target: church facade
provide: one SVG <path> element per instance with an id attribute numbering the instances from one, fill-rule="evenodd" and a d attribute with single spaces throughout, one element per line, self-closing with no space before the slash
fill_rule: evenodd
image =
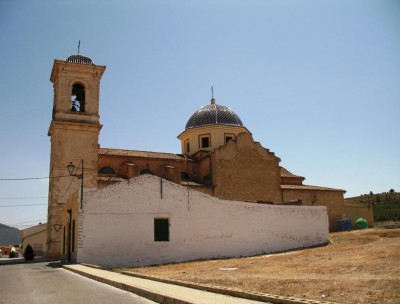
<path id="1" fill-rule="evenodd" d="M 184 130 L 177 136 L 181 143 L 181 153 L 152 152 L 100 147 L 98 138 L 101 128 L 99 110 L 100 81 L 106 67 L 97 65 L 89 58 L 78 54 L 70 56 L 65 60 L 55 60 L 50 79 L 54 87 L 54 99 L 52 119 L 48 133 L 51 139 L 50 176 L 48 215 L 48 258 L 71 257 L 78 247 L 78 214 L 82 206 L 83 189 L 89 188 L 93 189 L 128 180 L 144 174 L 151 174 L 222 200 L 277 205 L 326 206 L 328 214 L 330 231 L 336 230 L 336 223 L 345 215 L 344 190 L 303 184 L 304 177 L 293 174 L 279 165 L 280 159 L 272 152 L 253 140 L 251 132 L 245 127 L 237 114 L 231 108 L 218 104 L 213 97 L 210 103 L 198 109 L 188 120 Z M 70 172 L 70 176 L 67 169 L 68 163 Z"/>

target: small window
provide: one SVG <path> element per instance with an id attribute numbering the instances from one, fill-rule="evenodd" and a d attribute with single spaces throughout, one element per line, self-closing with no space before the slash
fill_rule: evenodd
<path id="1" fill-rule="evenodd" d="M 42 251 L 42 244 L 34 244 L 33 247 L 34 252 L 37 253 L 41 253 Z"/>
<path id="2" fill-rule="evenodd" d="M 187 141 L 185 142 L 186 148 L 186 152 L 189 153 L 190 151 L 190 146 L 189 141 Z"/>
<path id="3" fill-rule="evenodd" d="M 140 171 L 140 175 L 147 174 L 154 175 L 152 171 L 148 169 L 144 169 Z"/>
<path id="4" fill-rule="evenodd" d="M 188 173 L 186 172 L 181 172 L 180 176 L 181 174 L 181 180 L 190 180 L 190 177 Z"/>
<path id="5" fill-rule="evenodd" d="M 234 139 L 234 134 L 225 134 L 225 143 L 227 143 L 229 141 Z"/>
<path id="6" fill-rule="evenodd" d="M 200 138 L 200 142 L 201 148 L 206 148 L 210 147 L 210 139 L 209 135 L 205 135 L 207 136 L 201 136 Z"/>
<path id="7" fill-rule="evenodd" d="M 154 241 L 157 242 L 162 242 L 169 241 L 169 219 L 163 219 L 158 218 L 154 219 Z"/>
<path id="8" fill-rule="evenodd" d="M 97 172 L 100 174 L 108 174 L 106 175 L 114 174 L 116 173 L 114 169 L 110 167 L 106 166 L 108 167 L 103 167 Z"/>

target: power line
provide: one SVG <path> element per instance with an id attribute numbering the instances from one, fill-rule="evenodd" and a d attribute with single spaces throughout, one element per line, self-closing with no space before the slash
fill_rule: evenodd
<path id="1" fill-rule="evenodd" d="M 17 178 L 0 178 L 0 181 L 18 181 L 35 180 L 51 179 L 60 178 L 71 177 L 71 175 L 64 175 L 62 176 L 57 176 L 51 177 L 53 176 L 47 177 L 35 177 Z M 85 175 L 92 174 L 97 174 L 97 171 L 94 171 L 90 172 L 84 172 Z"/>
<path id="2" fill-rule="evenodd" d="M 49 198 L 47 196 L 45 197 L 12 197 L 4 198 L 0 198 L 0 200 L 20 200 L 35 199 L 42 199 L 47 198 L 45 199 Z"/>
<path id="3" fill-rule="evenodd" d="M 26 204 L 22 205 L 0 205 L 0 208 L 15 207 L 25 207 L 36 206 L 49 205 L 47 204 Z"/>
<path id="4" fill-rule="evenodd" d="M 37 177 L 21 178 L 1 178 L 0 181 L 17 181 L 34 180 L 41 180 L 45 179 L 58 178 L 68 177 L 71 175 L 64 175 L 66 176 L 49 177 Z"/>
<path id="5" fill-rule="evenodd" d="M 20 222 L 14 225 L 27 224 L 25 223 L 39 222 L 47 219 L 40 219 L 38 220 L 34 220 L 22 222 Z"/>
<path id="6" fill-rule="evenodd" d="M 12 224 L 3 224 L 11 227 L 24 227 L 29 226 L 29 227 L 33 225 L 32 223 L 40 223 L 40 222 L 42 223 L 48 220 L 46 219 L 39 219 L 35 220 L 28 221 Z"/>
<path id="7" fill-rule="evenodd" d="M 21 231 L 24 227 L 32 227 L 32 224 L 24 224 L 22 225 L 11 225 L 14 226 L 16 228 L 20 228 Z"/>

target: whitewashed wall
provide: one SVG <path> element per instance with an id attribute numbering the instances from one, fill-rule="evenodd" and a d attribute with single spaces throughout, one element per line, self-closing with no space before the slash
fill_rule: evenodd
<path id="1" fill-rule="evenodd" d="M 328 219 L 326 207 L 276 206 L 234 201 L 225 201 L 164 180 L 150 175 L 144 175 L 131 179 L 129 183 L 121 183 L 97 190 L 84 193 L 84 208 L 79 217 L 78 262 L 95 264 L 105 267 L 137 266 L 220 257 L 248 256 L 316 245 L 328 242 Z M 170 242 L 154 242 L 154 218 L 168 217 L 170 221 Z"/>

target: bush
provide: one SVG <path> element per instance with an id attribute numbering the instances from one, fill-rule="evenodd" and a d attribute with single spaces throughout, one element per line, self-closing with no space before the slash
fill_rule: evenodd
<path id="1" fill-rule="evenodd" d="M 398 198 L 389 198 L 389 199 L 374 205 L 373 207 L 374 215 L 374 220 L 377 221 L 386 221 L 390 220 L 392 221 L 396 221 L 400 220 L 400 199 Z"/>
<path id="2" fill-rule="evenodd" d="M 35 255 L 33 251 L 33 249 L 29 243 L 25 249 L 24 254 L 25 261 L 26 260 L 33 260 Z"/>
<path id="3" fill-rule="evenodd" d="M 9 255 L 9 258 L 15 258 L 16 256 L 15 252 L 13 251 L 11 251 Z"/>

